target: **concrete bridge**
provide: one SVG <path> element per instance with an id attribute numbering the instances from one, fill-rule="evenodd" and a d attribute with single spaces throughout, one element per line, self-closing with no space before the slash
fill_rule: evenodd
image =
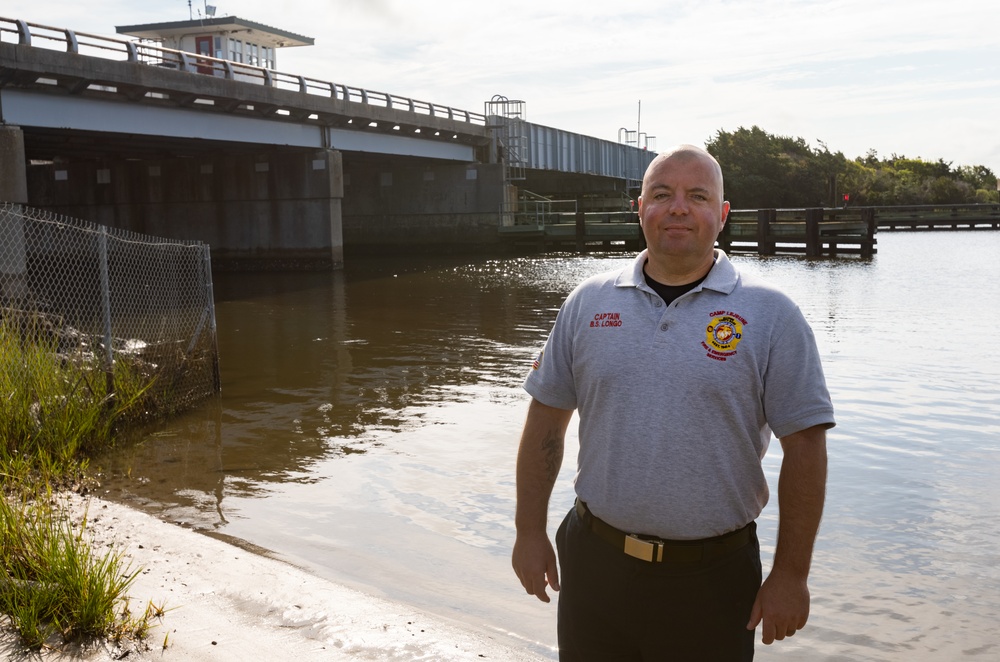
<path id="1" fill-rule="evenodd" d="M 523 200 L 567 199 L 580 211 L 625 211 L 653 151 L 525 122 L 523 102 L 494 97 L 480 113 L 135 42 L 0 18 L 0 198 L 146 234 L 204 241 L 213 247 L 213 261 L 238 267 L 342 265 L 345 252 L 404 249 L 493 249 L 502 244 L 501 227 L 515 224 Z"/>

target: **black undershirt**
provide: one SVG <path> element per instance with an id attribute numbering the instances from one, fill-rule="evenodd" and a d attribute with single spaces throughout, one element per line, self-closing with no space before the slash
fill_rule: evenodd
<path id="1" fill-rule="evenodd" d="M 649 276 L 644 267 L 643 272 L 646 282 L 663 300 L 668 307 L 675 299 L 676 299 L 698 286 L 707 276 L 707 274 L 694 282 L 682 285 L 673 286 L 660 283 Z"/>

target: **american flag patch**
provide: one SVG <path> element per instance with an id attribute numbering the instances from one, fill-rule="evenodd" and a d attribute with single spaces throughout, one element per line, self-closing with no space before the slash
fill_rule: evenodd
<path id="1" fill-rule="evenodd" d="M 544 352 L 540 352 L 538 356 L 533 362 L 532 369 L 537 371 L 540 367 L 540 365 L 542 358 Z"/>

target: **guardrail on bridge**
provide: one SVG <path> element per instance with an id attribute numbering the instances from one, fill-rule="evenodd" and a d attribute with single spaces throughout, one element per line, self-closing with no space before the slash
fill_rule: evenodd
<path id="1" fill-rule="evenodd" d="M 102 36 L 8 18 L 0 17 L 0 42 L 5 42 L 152 66 L 258 84 L 265 86 L 325 97 L 433 117 L 445 118 L 484 128 L 487 117 L 483 114 L 454 108 L 435 103 L 303 76 L 270 70 L 265 68 L 124 39 Z"/>

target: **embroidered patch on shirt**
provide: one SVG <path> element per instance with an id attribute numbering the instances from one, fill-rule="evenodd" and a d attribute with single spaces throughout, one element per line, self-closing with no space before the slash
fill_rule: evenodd
<path id="1" fill-rule="evenodd" d="M 706 356 L 715 360 L 724 361 L 737 353 L 736 348 L 743 337 L 746 320 L 738 314 L 731 311 L 716 311 L 710 313 L 711 319 L 706 329 L 706 339 L 701 344 L 707 351 Z"/>
<path id="2" fill-rule="evenodd" d="M 589 325 L 592 328 L 616 328 L 622 326 L 621 314 L 618 312 L 607 312 L 605 313 L 599 313 L 595 314 Z"/>
<path id="3" fill-rule="evenodd" d="M 537 356 L 533 363 L 532 368 L 533 370 L 537 370 L 540 368 L 542 357 L 543 359 L 544 349 Z"/>

